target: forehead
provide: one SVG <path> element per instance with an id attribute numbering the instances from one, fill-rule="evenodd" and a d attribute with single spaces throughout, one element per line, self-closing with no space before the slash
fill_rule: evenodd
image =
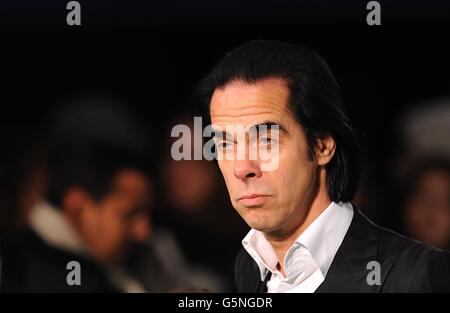
<path id="1" fill-rule="evenodd" d="M 280 78 L 267 78 L 254 83 L 249 83 L 238 80 L 233 81 L 221 88 L 217 88 L 214 92 L 211 101 L 210 111 L 212 123 L 221 126 L 235 124 L 240 124 L 244 126 L 248 126 L 264 120 L 269 120 L 283 124 L 287 124 L 287 119 L 291 117 L 291 113 L 288 106 L 289 89 L 285 80 Z"/>
<path id="2" fill-rule="evenodd" d="M 115 178 L 113 184 L 114 190 L 122 195 L 127 197 L 136 201 L 146 201 L 150 197 L 152 192 L 151 187 L 151 183 L 147 177 L 142 173 L 137 170 L 131 169 L 123 169 L 118 172 Z"/>

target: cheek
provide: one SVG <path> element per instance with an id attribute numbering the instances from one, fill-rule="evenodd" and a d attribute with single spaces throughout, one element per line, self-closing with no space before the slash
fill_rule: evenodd
<path id="1" fill-rule="evenodd" d="M 120 241 L 123 236 L 125 232 L 124 230 L 125 228 L 119 213 L 112 209 L 105 209 L 103 214 L 102 214 L 98 229 L 98 234 L 99 238 L 101 238 L 105 245 L 114 245 L 115 242 Z"/>
<path id="2" fill-rule="evenodd" d="M 279 170 L 274 172 L 273 173 L 274 178 L 271 180 L 277 183 L 277 189 L 280 193 L 280 197 L 295 200 L 299 198 L 303 198 L 308 191 L 313 188 L 315 176 L 315 169 L 314 164 L 306 158 L 300 156 L 300 154 L 282 154 L 280 157 L 280 161 Z"/>
<path id="3" fill-rule="evenodd" d="M 127 227 L 127 221 L 125 218 L 124 219 L 120 213 L 115 213 L 111 218 L 110 231 L 113 235 L 114 233 L 116 237 L 121 237 L 125 236 L 126 231 Z"/>
<path id="4" fill-rule="evenodd" d="M 100 225 L 99 221 L 101 221 L 101 217 L 99 217 L 99 208 L 88 208 L 83 211 L 82 220 L 81 224 L 83 235 L 87 237 L 90 240 L 94 240 L 98 236 Z"/>
<path id="5" fill-rule="evenodd" d="M 234 179 L 233 166 L 232 162 L 221 160 L 223 161 L 218 161 L 219 168 L 221 172 L 228 190 L 231 194 L 233 191 L 233 183 Z"/>

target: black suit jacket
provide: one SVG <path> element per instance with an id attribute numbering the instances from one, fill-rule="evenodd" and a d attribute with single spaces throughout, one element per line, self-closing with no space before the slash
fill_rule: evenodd
<path id="1" fill-rule="evenodd" d="M 316 292 L 450 292 L 450 253 L 426 245 L 375 225 L 353 205 L 355 214 L 343 241 L 337 252 L 323 283 L 319 286 Z M 265 292 L 267 282 L 270 278 L 270 271 L 262 283 L 258 266 L 243 247 L 237 257 L 235 265 L 235 278 L 239 292 Z M 366 269 L 369 261 L 378 261 L 380 265 L 380 285 L 369 285 L 366 278 L 373 268 Z"/>
<path id="2" fill-rule="evenodd" d="M 51 246 L 46 243 L 33 230 L 29 229 L 20 233 L 2 240 L 1 251 L 1 255 L 2 263 L 0 277 L 0 292 L 117 292 L 106 276 L 101 267 L 92 261 L 80 255 L 74 254 Z M 67 274 L 71 271 L 66 269 L 67 263 L 71 261 L 76 261 L 80 263 L 81 271 L 81 286 L 69 286 L 66 281 Z"/>

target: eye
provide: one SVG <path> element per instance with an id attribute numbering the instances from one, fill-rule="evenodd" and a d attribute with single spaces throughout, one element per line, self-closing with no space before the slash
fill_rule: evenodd
<path id="1" fill-rule="evenodd" d="M 268 144 L 272 143 L 272 138 L 268 137 L 263 137 L 260 139 L 260 143 L 263 144 Z"/>
<path id="2" fill-rule="evenodd" d="M 224 151 L 231 150 L 232 148 L 232 143 L 228 142 L 219 142 L 221 143 L 217 143 L 216 146 L 219 151 Z"/>

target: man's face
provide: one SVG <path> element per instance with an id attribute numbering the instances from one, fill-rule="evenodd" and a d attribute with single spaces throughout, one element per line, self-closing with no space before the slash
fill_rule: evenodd
<path id="1" fill-rule="evenodd" d="M 288 234 L 298 227 L 304 220 L 316 192 L 318 179 L 316 162 L 309 159 L 308 154 L 308 147 L 304 132 L 300 124 L 296 120 L 288 105 L 289 89 L 285 81 L 279 78 L 269 78 L 250 84 L 237 80 L 229 83 L 222 88 L 216 89 L 212 96 L 210 110 L 212 124 L 224 130 L 228 127 L 235 127 L 241 125 L 246 129 L 258 124 L 273 123 L 279 126 L 278 146 L 279 152 L 278 166 L 275 170 L 267 171 L 261 171 L 261 159 L 252 160 L 248 157 L 241 161 L 236 158 L 231 160 L 223 159 L 218 161 L 220 169 L 224 177 L 233 206 L 249 226 L 263 232 L 275 235 Z M 235 137 L 229 140 L 216 139 L 218 148 L 237 149 L 237 145 L 245 145 L 247 142 L 239 142 L 242 138 Z M 258 138 L 258 142 L 271 142 L 264 138 Z"/>
<path id="2" fill-rule="evenodd" d="M 85 211 L 87 212 L 84 225 L 84 232 L 92 253 L 99 261 L 107 263 L 119 263 L 123 261 L 129 251 L 136 243 L 140 243 L 147 239 L 150 235 L 149 214 L 148 210 L 150 205 L 151 191 L 148 179 L 138 171 L 131 169 L 125 169 L 118 172 L 113 183 L 113 190 L 105 198 L 90 209 Z"/>
<path id="3" fill-rule="evenodd" d="M 406 225 L 411 235 L 415 238 L 429 244 L 446 249 L 450 240 L 450 177 L 444 172 L 437 170 L 429 170 L 422 176 L 418 182 L 418 187 L 416 191 L 407 202 L 406 207 L 405 214 Z"/>

